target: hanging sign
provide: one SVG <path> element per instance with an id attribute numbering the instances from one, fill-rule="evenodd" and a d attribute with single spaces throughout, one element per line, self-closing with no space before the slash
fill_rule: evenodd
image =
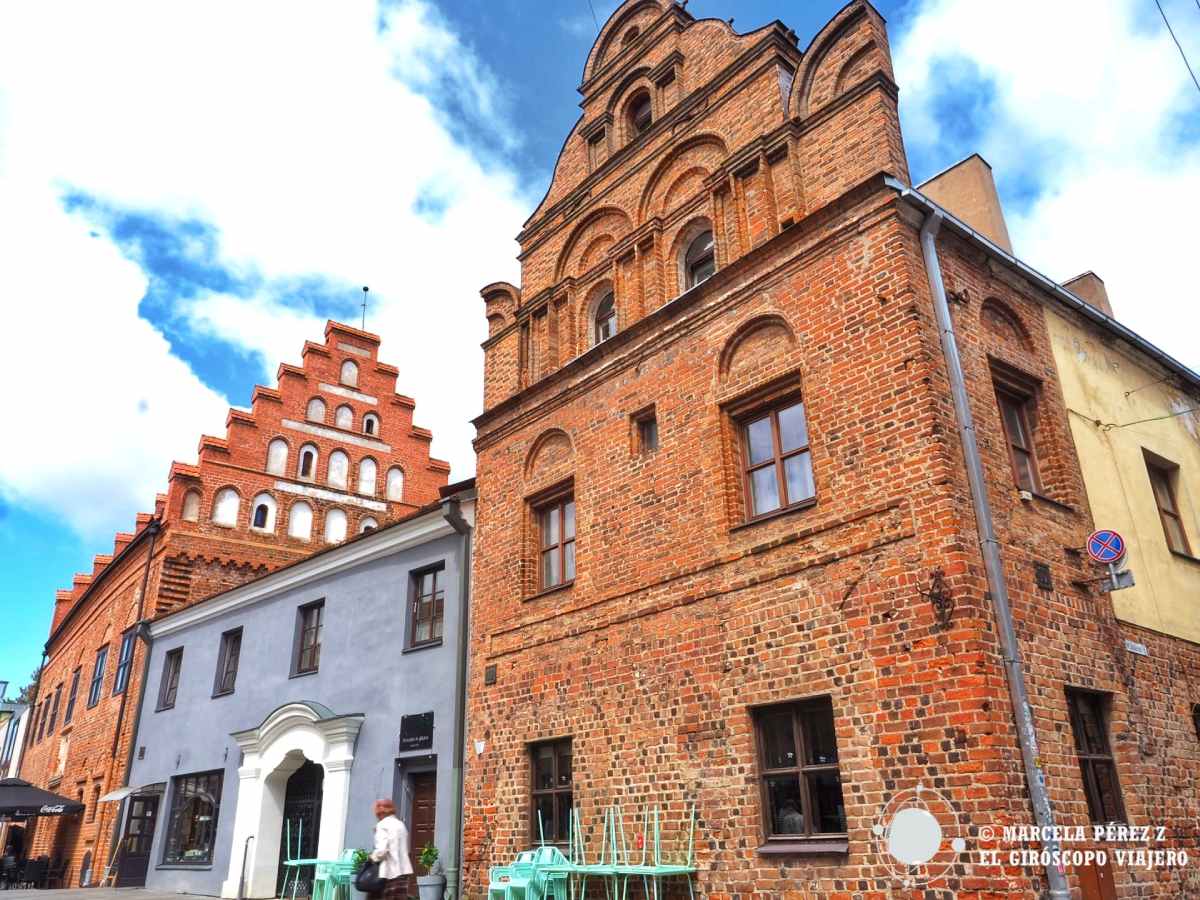
<path id="1" fill-rule="evenodd" d="M 420 750 L 428 750 L 432 749 L 434 714 L 431 710 L 425 713 L 402 716 L 399 740 L 399 751 L 403 753 Z"/>
<path id="2" fill-rule="evenodd" d="M 1092 533 L 1088 538 L 1086 546 L 1089 557 L 1095 562 L 1103 564 L 1115 564 L 1125 557 L 1126 545 L 1122 536 L 1113 529 L 1101 529 Z"/>

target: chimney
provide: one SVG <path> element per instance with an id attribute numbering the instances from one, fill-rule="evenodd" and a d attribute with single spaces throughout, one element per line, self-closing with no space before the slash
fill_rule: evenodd
<path id="1" fill-rule="evenodd" d="M 1088 271 L 1063 283 L 1063 287 L 1070 291 L 1107 315 L 1113 317 L 1112 309 L 1104 283 L 1094 272 Z"/>
<path id="2" fill-rule="evenodd" d="M 1012 247 L 990 165 L 978 154 L 973 154 L 918 186 L 919 191 L 1011 255 Z"/>

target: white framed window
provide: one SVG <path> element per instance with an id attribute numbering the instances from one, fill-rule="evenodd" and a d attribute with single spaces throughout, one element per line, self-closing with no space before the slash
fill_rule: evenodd
<path id="1" fill-rule="evenodd" d="M 347 518 L 344 510 L 333 508 L 326 511 L 325 520 L 324 538 L 327 543 L 337 543 L 345 540 L 347 531 Z"/>
<path id="2" fill-rule="evenodd" d="M 288 528 L 288 536 L 307 541 L 311 536 L 313 516 L 313 509 L 306 501 L 298 501 L 293 503 L 289 511 Z"/>
<path id="3" fill-rule="evenodd" d="M 343 385 L 352 387 L 356 387 L 358 382 L 358 367 L 356 363 L 351 360 L 346 360 L 341 364 L 340 375 L 340 380 Z"/>
<path id="4" fill-rule="evenodd" d="M 235 489 L 227 487 L 222 489 L 216 494 L 213 506 L 212 519 L 214 523 L 226 526 L 236 526 L 240 507 L 240 497 Z"/>
<path id="5" fill-rule="evenodd" d="M 326 405 L 321 398 L 315 397 L 309 400 L 306 410 L 306 418 L 311 421 L 320 422 L 324 423 L 326 414 Z"/>
<path id="6" fill-rule="evenodd" d="M 199 492 L 195 490 L 189 490 L 184 495 L 182 507 L 182 518 L 187 521 L 195 522 L 199 521 L 201 496 Z"/>
<path id="7" fill-rule="evenodd" d="M 373 413 L 369 413 L 363 416 L 362 425 L 362 429 L 365 434 L 375 436 L 379 435 L 379 425 L 380 421 L 378 416 Z"/>
<path id="8" fill-rule="evenodd" d="M 297 467 L 297 477 L 303 480 L 311 481 L 315 480 L 319 458 L 316 446 L 312 444 L 305 444 L 300 448 Z"/>
<path id="9" fill-rule="evenodd" d="M 686 244 L 681 262 L 684 291 L 689 290 L 712 276 L 715 271 L 715 249 L 712 230 L 707 227 L 696 235 Z"/>
<path id="10" fill-rule="evenodd" d="M 289 450 L 287 442 L 282 438 L 275 438 L 268 444 L 267 459 L 267 472 L 273 474 L 282 475 L 286 473 Z"/>
<path id="11" fill-rule="evenodd" d="M 359 464 L 359 473 L 357 491 L 373 497 L 376 491 L 377 470 L 377 466 L 375 461 L 369 457 L 365 457 Z"/>
<path id="12" fill-rule="evenodd" d="M 404 497 L 404 473 L 402 469 L 398 467 L 393 467 L 388 470 L 386 487 L 387 495 L 387 499 L 393 501 L 402 501 Z"/>
<path id="13" fill-rule="evenodd" d="M 617 329 L 617 315 L 614 294 L 610 289 L 600 300 L 596 307 L 592 317 L 592 345 L 600 344 L 613 336 Z"/>
<path id="14" fill-rule="evenodd" d="M 340 450 L 335 450 L 330 455 L 328 465 L 327 480 L 329 485 L 341 489 L 346 489 L 348 481 L 349 459 L 346 453 Z"/>
<path id="15" fill-rule="evenodd" d="M 353 409 L 348 405 L 340 405 L 335 412 L 335 426 L 341 428 L 349 430 L 353 428 Z"/>
<path id="16" fill-rule="evenodd" d="M 274 532 L 277 508 L 275 499 L 269 493 L 261 493 L 254 498 L 251 505 L 251 528 L 260 531 Z"/>
<path id="17" fill-rule="evenodd" d="M 372 517 L 368 516 L 362 519 L 359 525 L 359 533 L 364 533 L 368 531 L 372 531 L 378 529 L 378 521 Z"/>

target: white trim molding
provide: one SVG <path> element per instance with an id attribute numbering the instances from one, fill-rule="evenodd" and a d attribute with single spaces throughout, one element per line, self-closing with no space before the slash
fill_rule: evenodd
<path id="1" fill-rule="evenodd" d="M 301 495 L 342 504 L 352 505 L 378 512 L 387 512 L 387 506 L 385 502 L 363 498 L 353 494 L 336 491 L 310 485 L 281 480 L 277 480 L 274 485 L 276 490 L 288 493 Z"/>
<path id="2" fill-rule="evenodd" d="M 375 397 L 350 388 L 345 387 L 322 382 L 318 382 L 318 387 L 322 391 L 350 399 L 354 399 L 367 404 L 374 405 L 378 405 L 378 399 Z"/>
<path id="3" fill-rule="evenodd" d="M 389 444 L 361 436 L 357 434 L 341 430 L 283 418 L 282 425 L 286 428 L 307 434 L 323 437 L 346 444 L 350 444 L 386 453 L 391 452 L 392 448 Z"/>

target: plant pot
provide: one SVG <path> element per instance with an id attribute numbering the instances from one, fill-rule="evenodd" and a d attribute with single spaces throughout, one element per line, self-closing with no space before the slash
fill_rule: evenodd
<path id="1" fill-rule="evenodd" d="M 416 878 L 420 900 L 442 900 L 444 892 L 445 879 L 443 875 L 423 875 Z"/>

